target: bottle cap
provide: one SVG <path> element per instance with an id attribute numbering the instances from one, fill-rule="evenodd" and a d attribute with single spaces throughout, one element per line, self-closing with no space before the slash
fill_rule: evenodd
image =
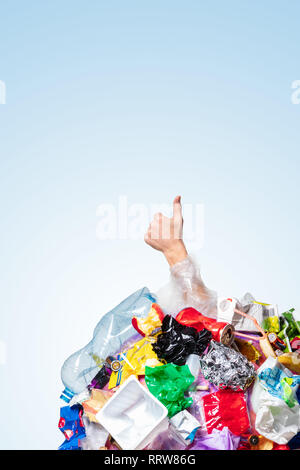
<path id="1" fill-rule="evenodd" d="M 62 393 L 60 397 L 60 399 L 64 400 L 67 403 L 69 403 L 71 399 L 72 399 L 75 394 L 68 388 L 66 387 Z"/>
<path id="2" fill-rule="evenodd" d="M 116 372 L 120 370 L 121 368 L 121 362 L 113 357 L 112 356 L 108 356 L 106 359 L 106 363 L 110 368 L 112 371 Z"/>
<path id="3" fill-rule="evenodd" d="M 254 446 L 258 445 L 259 441 L 259 437 L 258 436 L 253 434 L 253 436 L 252 434 L 249 438 L 249 443 Z"/>

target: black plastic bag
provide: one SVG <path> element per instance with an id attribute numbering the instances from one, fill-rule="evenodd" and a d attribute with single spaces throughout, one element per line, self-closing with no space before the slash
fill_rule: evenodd
<path id="1" fill-rule="evenodd" d="M 166 315 L 163 320 L 161 329 L 163 331 L 158 335 L 156 343 L 151 346 L 160 360 L 164 360 L 168 363 L 173 363 L 177 365 L 184 365 L 188 356 L 191 354 L 196 354 L 200 356 L 204 351 L 212 338 L 211 332 L 205 329 L 198 332 L 195 328 L 186 326 L 179 323 L 170 315 Z"/>

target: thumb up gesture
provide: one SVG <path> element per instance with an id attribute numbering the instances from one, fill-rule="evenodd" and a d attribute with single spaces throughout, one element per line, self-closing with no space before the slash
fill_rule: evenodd
<path id="1" fill-rule="evenodd" d="M 173 215 L 171 218 L 167 217 L 160 213 L 155 214 L 153 219 L 149 226 L 144 238 L 146 243 L 155 249 L 162 252 L 171 266 L 185 258 L 188 255 L 182 238 L 183 234 L 183 222 L 181 200 L 181 196 L 176 196 L 173 202 Z"/>

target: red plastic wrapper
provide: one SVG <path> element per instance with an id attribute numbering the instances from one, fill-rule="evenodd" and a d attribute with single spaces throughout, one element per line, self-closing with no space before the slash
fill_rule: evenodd
<path id="1" fill-rule="evenodd" d="M 289 445 L 281 445 L 274 443 L 273 448 L 273 450 L 289 450 L 291 449 L 287 446 Z"/>
<path id="2" fill-rule="evenodd" d="M 203 407 L 207 430 L 210 435 L 213 429 L 218 429 L 220 430 L 227 426 L 233 434 L 239 436 L 247 432 L 250 426 L 247 407 L 246 399 L 243 392 L 235 392 L 228 390 L 219 390 L 218 392 L 206 395 L 203 398 Z"/>
<path id="3" fill-rule="evenodd" d="M 228 323 L 222 322 L 217 322 L 216 320 L 207 317 L 203 315 L 195 309 L 191 307 L 184 309 L 180 311 L 176 317 L 176 321 L 183 325 L 195 328 L 199 332 L 203 330 L 204 328 L 211 332 L 212 336 L 215 341 L 220 342 L 226 345 L 231 345 L 234 339 L 234 327 Z"/>

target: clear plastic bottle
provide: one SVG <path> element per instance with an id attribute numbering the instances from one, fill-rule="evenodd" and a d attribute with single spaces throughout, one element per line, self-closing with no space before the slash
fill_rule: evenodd
<path id="1" fill-rule="evenodd" d="M 84 347 L 70 356 L 63 364 L 61 372 L 61 378 L 66 388 L 63 392 L 60 398 L 68 403 L 74 395 L 82 392 L 90 383 L 102 367 L 107 356 L 117 353 L 121 348 L 124 342 L 128 340 L 137 333 L 132 324 L 132 317 L 143 317 L 147 315 L 153 302 L 156 302 L 156 298 L 150 292 L 148 288 L 144 287 L 131 295 L 102 317 L 95 328 L 92 340 Z"/>

